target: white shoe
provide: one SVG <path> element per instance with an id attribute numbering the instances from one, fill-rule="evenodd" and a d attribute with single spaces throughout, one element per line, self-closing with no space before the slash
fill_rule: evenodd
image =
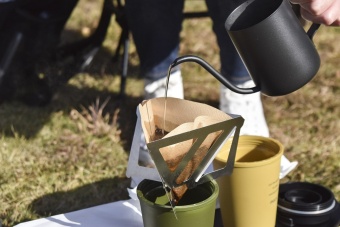
<path id="1" fill-rule="evenodd" d="M 252 94 L 244 95 L 233 92 L 227 88 L 222 85 L 221 84 L 220 102 L 220 110 L 221 110 L 227 113 L 241 115 L 245 120 L 240 132 L 240 135 L 256 135 L 260 136 L 269 137 L 269 132 L 268 128 L 263 111 L 263 108 L 261 100 L 261 96 L 259 92 Z M 283 155 L 281 159 L 280 179 L 284 178 L 290 172 L 297 166 L 298 162 L 296 161 L 291 162 Z M 247 82 L 237 86 L 239 87 L 246 88 L 253 87 L 254 85 L 253 81 L 247 81 Z"/>
<path id="2" fill-rule="evenodd" d="M 260 136 L 269 137 L 269 132 L 267 124 L 265 118 L 262 105 L 260 92 L 245 95 L 236 93 L 225 87 L 226 86 L 221 85 L 220 94 L 220 110 L 226 113 L 241 115 L 245 120 L 240 132 L 240 135 L 256 135 Z M 248 81 L 240 85 L 237 87 L 246 88 L 253 87 L 254 85 L 253 81 Z"/>
<path id="3" fill-rule="evenodd" d="M 144 96 L 145 100 L 159 97 L 165 97 L 166 83 L 167 78 L 165 77 L 154 81 L 147 79 L 144 80 Z M 173 97 L 182 99 L 184 98 L 183 83 L 183 82 L 180 69 L 170 75 L 168 88 L 167 95 L 169 97 Z"/>

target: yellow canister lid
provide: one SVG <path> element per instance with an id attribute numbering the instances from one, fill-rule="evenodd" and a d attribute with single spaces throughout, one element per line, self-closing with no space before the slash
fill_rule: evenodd
<path id="1" fill-rule="evenodd" d="M 235 167 L 248 167 L 252 166 L 263 165 L 276 159 L 281 157 L 283 154 L 284 148 L 282 144 L 278 141 L 272 138 L 265 137 L 259 136 L 253 136 L 243 135 L 238 137 L 239 139 L 236 154 L 235 163 Z M 230 138 L 224 145 L 215 158 L 215 161 L 226 163 L 227 161 L 232 141 L 233 138 Z"/>

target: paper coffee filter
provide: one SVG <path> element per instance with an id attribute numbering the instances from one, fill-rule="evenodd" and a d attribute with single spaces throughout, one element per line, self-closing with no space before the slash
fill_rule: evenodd
<path id="1" fill-rule="evenodd" d="M 165 98 L 156 98 L 143 102 L 139 107 L 140 114 L 142 121 L 142 126 L 145 137 L 147 143 L 154 141 L 156 129 L 160 129 L 169 133 L 161 139 L 164 139 L 178 135 L 213 124 L 215 124 L 232 118 L 230 116 L 208 105 L 181 99 L 171 98 L 166 98 L 166 111 L 164 114 L 165 108 Z M 177 160 L 188 152 L 195 140 L 194 138 L 188 140 L 182 141 L 160 148 L 160 151 L 165 161 Z M 213 132 L 206 138 L 200 147 L 201 151 L 203 148 L 207 151 L 213 142 L 221 132 Z M 178 165 L 178 163 L 172 163 L 172 165 Z"/>
<path id="2" fill-rule="evenodd" d="M 177 167 L 179 163 L 187 152 L 188 152 L 193 143 L 194 139 L 191 139 L 177 143 L 172 144 L 168 146 L 160 148 L 159 150 L 163 158 L 166 162 L 168 166 L 169 170 L 173 172 Z M 164 139 L 172 136 L 180 134 L 184 132 L 190 131 L 194 129 L 194 123 L 192 122 L 188 122 L 190 123 L 185 123 L 177 127 L 173 130 L 163 137 Z"/>
<path id="3" fill-rule="evenodd" d="M 139 106 L 139 108 L 143 130 L 148 148 L 158 170 L 164 169 L 165 165 L 169 171 L 159 171 L 161 176 L 166 184 L 171 188 L 175 201 L 179 201 L 188 188 L 184 183 L 188 181 L 193 174 L 199 167 L 214 142 L 220 135 L 223 130 L 211 131 L 207 133 L 199 133 L 194 136 L 188 136 L 188 133 L 197 131 L 208 126 L 217 124 L 232 119 L 229 115 L 208 105 L 181 99 L 171 98 L 167 98 L 165 107 L 165 98 L 157 98 L 145 101 Z M 174 176 L 175 185 L 168 181 L 166 174 L 171 172 Z M 157 129 L 159 133 L 163 128 L 167 133 L 164 137 L 160 138 L 155 135 Z M 156 140 L 159 146 L 149 146 Z"/>
<path id="4" fill-rule="evenodd" d="M 196 139 L 190 139 L 188 140 L 177 143 L 161 148 L 160 147 L 160 152 L 167 163 L 170 170 L 174 171 L 177 166 L 184 156 L 189 150 L 192 146 Z M 199 116 L 195 118 L 194 122 L 190 122 L 186 123 L 180 125 L 163 137 L 163 139 L 186 132 L 213 124 L 218 123 L 219 121 L 209 116 Z M 195 163 L 194 168 L 198 163 L 196 163 L 198 157 L 204 157 L 206 153 L 213 143 L 216 138 L 220 135 L 221 131 L 217 131 L 212 133 L 208 135 L 198 149 L 194 157 L 196 157 Z"/>
<path id="5" fill-rule="evenodd" d="M 243 124 L 244 120 L 240 115 L 227 114 L 211 106 L 196 102 L 180 99 L 167 97 L 169 98 L 156 98 L 144 101 L 138 105 L 137 112 L 137 120 L 129 157 L 126 175 L 133 178 L 134 182 L 139 179 L 148 179 L 163 182 L 164 186 L 174 194 L 174 198 L 180 198 L 188 188 L 193 188 L 200 184 L 210 181 L 224 175 L 228 175 L 232 173 L 240 129 Z M 209 168 L 215 157 L 226 141 L 232 137 L 232 142 L 226 164 L 223 168 L 216 170 Z M 153 166 L 145 166 L 140 163 L 140 158 L 145 156 L 145 152 L 140 152 L 141 135 L 144 135 L 149 153 L 155 165 Z M 159 133 L 163 129 L 166 131 L 165 136 Z"/>
<path id="6" fill-rule="evenodd" d="M 142 102 L 139 106 L 139 110 L 142 121 L 142 126 L 145 137 L 147 143 L 151 141 L 152 137 L 154 134 L 156 128 L 161 128 L 168 132 L 172 131 L 175 128 L 182 124 L 190 122 L 194 122 L 196 117 L 201 116 L 209 116 L 219 122 L 231 119 L 231 117 L 225 113 L 219 110 L 208 105 L 191 101 L 180 99 L 167 97 L 166 100 L 166 106 L 165 125 L 164 122 L 165 98 L 156 98 L 152 99 Z"/>

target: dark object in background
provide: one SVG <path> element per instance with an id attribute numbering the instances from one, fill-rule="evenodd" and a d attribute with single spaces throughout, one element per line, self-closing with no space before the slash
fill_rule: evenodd
<path id="1" fill-rule="evenodd" d="M 39 106 L 45 105 L 49 102 L 52 94 L 46 77 L 42 77 L 38 69 L 40 66 L 46 64 L 46 60 L 51 58 L 58 46 L 60 36 L 65 24 L 69 17 L 78 0 L 14 0 L 10 1 L 0 1 L 0 49 L 2 50 L 0 54 L 0 102 L 17 97 L 23 101 L 30 105 Z"/>
<path id="2" fill-rule="evenodd" d="M 340 224 L 340 204 L 336 201 L 332 192 L 328 189 L 320 185 L 304 182 L 293 182 L 291 183 L 281 184 L 279 188 L 279 192 L 277 216 L 277 222 L 276 227 L 305 227 L 309 226 L 318 227 L 338 227 Z"/>
<path id="3" fill-rule="evenodd" d="M 0 0 L 0 104 L 5 101 L 17 98 L 29 105 L 34 106 L 43 106 L 48 104 L 53 94 L 60 84 L 64 84 L 76 73 L 81 71 L 89 65 L 104 40 L 108 26 L 109 26 L 112 13 L 116 14 L 116 20 L 123 29 L 115 55 L 113 59 L 116 63 L 119 59 L 120 49 L 124 45 L 124 60 L 121 79 L 121 95 L 124 94 L 127 66 L 128 30 L 124 16 L 124 9 L 121 0 L 104 0 L 101 17 L 97 28 L 92 35 L 77 42 L 65 45 L 60 47 L 60 36 L 64 26 L 78 2 L 78 0 Z M 186 18 L 206 16 L 206 12 L 202 12 L 185 15 Z M 292 5 L 294 11 L 302 23 L 303 20 L 300 15 L 299 5 Z M 66 67 L 62 64 L 65 58 L 68 65 Z M 72 64 L 67 60 L 72 59 Z"/>
<path id="4" fill-rule="evenodd" d="M 43 106 L 49 103 L 53 94 L 59 86 L 65 83 L 76 73 L 88 66 L 99 49 L 104 39 L 114 10 L 112 0 L 104 0 L 100 21 L 96 29 L 89 37 L 67 44 L 61 45 L 61 34 L 67 21 L 79 0 L 0 0 L 0 103 L 9 100 L 18 99 L 31 106 Z"/>

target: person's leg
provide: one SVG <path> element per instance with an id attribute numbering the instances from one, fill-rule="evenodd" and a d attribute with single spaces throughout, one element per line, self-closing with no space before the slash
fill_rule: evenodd
<path id="1" fill-rule="evenodd" d="M 243 2 L 240 0 L 219 0 L 209 1 L 206 2 L 211 17 L 213 21 L 213 29 L 216 35 L 218 44 L 220 48 L 221 70 L 222 74 L 234 84 L 240 87 L 252 87 L 253 83 L 246 68 L 245 67 L 234 46 L 225 28 L 224 24 L 230 12 Z M 221 84 L 220 95 L 220 109 L 225 112 L 233 114 L 240 114 L 245 120 L 243 127 L 241 129 L 241 134 L 247 134 L 269 136 L 269 131 L 264 116 L 260 93 L 257 93 L 249 95 L 243 95 L 233 92 Z"/>
<path id="2" fill-rule="evenodd" d="M 179 37 L 182 26 L 183 14 L 183 0 L 150 0 L 146 1 L 134 0 L 126 0 L 126 10 L 129 28 L 130 28 L 139 57 L 141 73 L 145 80 L 145 98 L 148 99 L 156 97 L 164 96 L 165 92 L 165 84 L 166 78 L 170 64 L 178 57 L 179 47 Z M 179 69 L 176 68 L 170 78 L 169 85 L 168 95 L 174 97 L 183 98 L 183 91 L 182 78 Z"/>

